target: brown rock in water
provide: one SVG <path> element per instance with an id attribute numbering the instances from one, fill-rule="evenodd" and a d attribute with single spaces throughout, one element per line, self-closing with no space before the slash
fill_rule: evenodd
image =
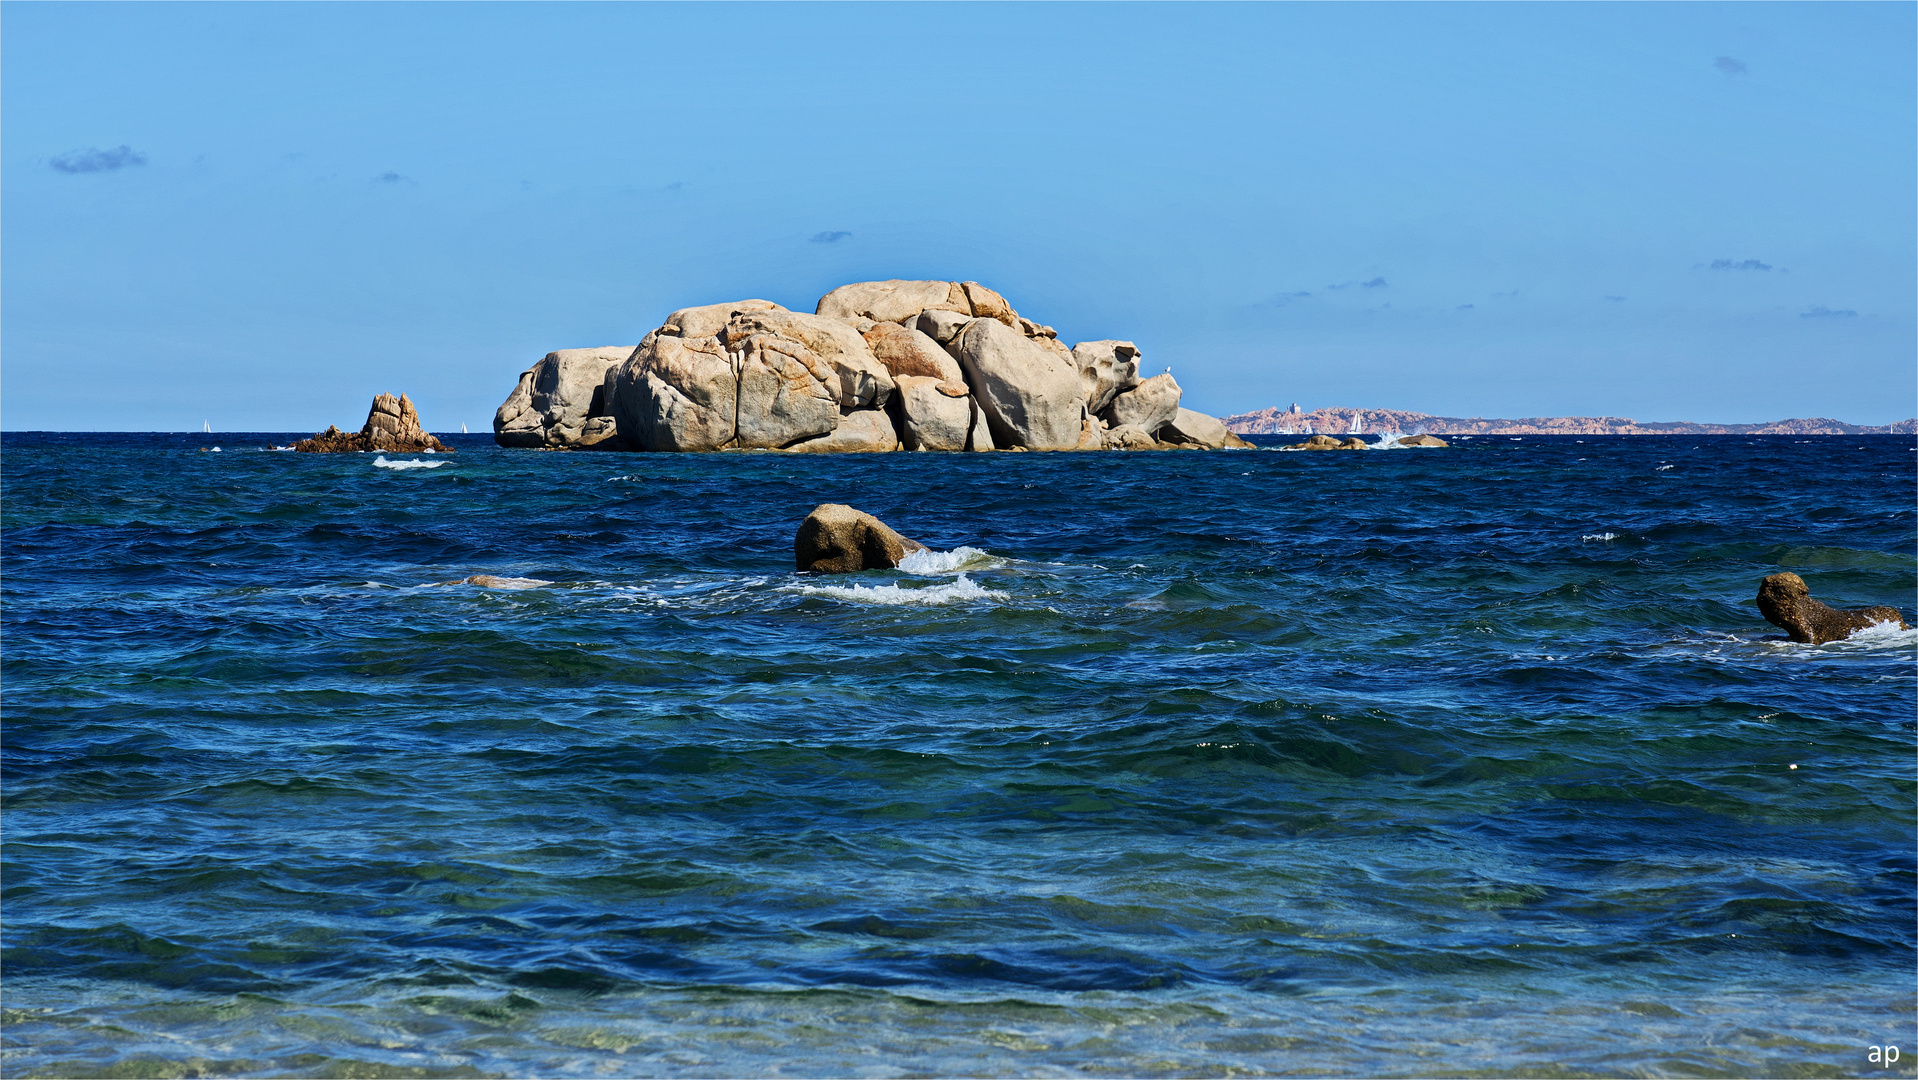
<path id="1" fill-rule="evenodd" d="M 846 573 L 869 569 L 895 567 L 909 552 L 926 550 L 924 545 L 902 536 L 871 515 L 842 504 L 821 504 L 802 522 L 795 539 L 796 564 L 799 570 L 826 573 Z"/>
<path id="2" fill-rule="evenodd" d="M 1398 441 L 1400 446 L 1430 447 L 1440 448 L 1449 447 L 1450 444 L 1434 436 L 1421 434 L 1404 437 Z"/>
<path id="3" fill-rule="evenodd" d="M 1337 450 L 1347 448 L 1337 439 L 1324 435 L 1315 435 L 1300 443 L 1291 444 L 1285 449 L 1314 451 L 1325 450 Z"/>
<path id="4" fill-rule="evenodd" d="M 422 429 L 414 404 L 404 393 L 396 398 L 388 393 L 380 393 L 373 401 L 366 423 L 358 434 L 346 434 L 334 425 L 310 439 L 295 442 L 292 447 L 298 452 L 321 453 L 388 451 L 404 453 L 429 451 L 450 452 L 450 448 Z"/>
<path id="5" fill-rule="evenodd" d="M 1755 601 L 1767 621 L 1785 630 L 1793 641 L 1811 644 L 1822 644 L 1847 638 L 1856 631 L 1881 623 L 1894 623 L 1901 629 L 1909 629 L 1898 610 L 1887 605 L 1838 610 L 1812 598 L 1808 587 L 1801 577 L 1792 573 L 1783 573 L 1764 577 Z"/>

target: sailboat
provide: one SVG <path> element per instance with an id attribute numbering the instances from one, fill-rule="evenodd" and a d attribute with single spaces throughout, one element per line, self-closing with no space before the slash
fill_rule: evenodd
<path id="1" fill-rule="evenodd" d="M 203 420 L 202 433 L 211 433 L 210 421 Z"/>
<path id="2" fill-rule="evenodd" d="M 1355 412 L 1350 426 L 1348 430 L 1348 435 L 1358 435 L 1363 433 L 1363 414 Z"/>
<path id="3" fill-rule="evenodd" d="M 468 433 L 467 425 L 462 421 L 461 428 L 461 433 L 464 434 Z"/>

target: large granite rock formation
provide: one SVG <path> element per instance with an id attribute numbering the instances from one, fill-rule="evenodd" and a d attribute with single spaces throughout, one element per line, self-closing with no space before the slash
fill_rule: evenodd
<path id="1" fill-rule="evenodd" d="M 615 390 L 613 379 L 618 367 L 635 351 L 630 346 L 552 351 L 522 375 L 518 386 L 497 411 L 493 421 L 496 444 L 509 447 L 604 449 L 619 449 L 616 421 L 610 409 Z"/>
<path id="2" fill-rule="evenodd" d="M 1801 577 L 1793 573 L 1782 573 L 1763 578 L 1755 602 L 1767 621 L 1785 630 L 1793 642 L 1821 644 L 1845 639 L 1855 632 L 1882 623 L 1891 623 L 1902 629 L 1909 629 L 1898 609 L 1886 605 L 1846 609 L 1833 608 L 1811 597 L 1808 586 Z"/>
<path id="3" fill-rule="evenodd" d="M 867 569 L 896 567 L 909 552 L 926 550 L 924 545 L 900 535 L 875 517 L 842 504 L 822 504 L 809 514 L 799 527 L 795 540 L 796 567 L 803 572 L 847 573 Z"/>
<path id="4" fill-rule="evenodd" d="M 321 453 L 382 451 L 399 452 L 450 452 L 450 448 L 422 428 L 414 405 L 405 393 L 396 398 L 389 393 L 380 393 L 373 401 L 366 422 L 358 433 L 348 434 L 333 425 L 309 439 L 296 441 L 292 446 L 296 451 Z"/>
<path id="5" fill-rule="evenodd" d="M 805 452 L 911 450 L 1064 450 L 1247 446 L 1216 420 L 1180 407 L 1181 391 L 1169 374 L 1140 380 L 1140 350 L 1130 342 L 1105 339 L 1067 347 L 1051 328 L 1019 315 L 1003 296 L 974 282 L 893 280 L 847 284 L 823 296 L 809 315 L 761 299 L 676 310 L 624 358 L 614 350 L 568 350 L 551 354 L 525 374 L 494 420 L 501 445 L 674 451 L 780 449 Z"/>

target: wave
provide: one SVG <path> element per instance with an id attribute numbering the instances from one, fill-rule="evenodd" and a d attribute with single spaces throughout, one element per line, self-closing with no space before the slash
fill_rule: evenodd
<path id="1" fill-rule="evenodd" d="M 1001 562 L 984 550 L 966 546 L 961 546 L 950 551 L 939 551 L 928 549 L 909 553 L 899 562 L 898 569 L 908 573 L 925 576 L 958 572 L 968 569 L 978 569 Z"/>
<path id="2" fill-rule="evenodd" d="M 904 587 L 897 585 L 865 586 L 859 585 L 837 586 L 820 586 L 804 585 L 790 586 L 788 590 L 853 602 L 880 605 L 937 605 L 967 601 L 1009 599 L 1008 594 L 980 586 L 962 572 L 950 583 L 926 587 Z"/>
<path id="3" fill-rule="evenodd" d="M 444 461 L 426 461 L 418 459 L 401 460 L 395 461 L 387 459 L 382 454 L 372 463 L 376 467 L 398 470 L 427 469 L 438 468 L 451 463 Z"/>

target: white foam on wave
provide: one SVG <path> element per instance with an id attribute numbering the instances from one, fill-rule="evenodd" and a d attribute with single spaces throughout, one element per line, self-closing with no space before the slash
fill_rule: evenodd
<path id="1" fill-rule="evenodd" d="M 1656 466 L 1655 471 L 1668 471 L 1677 467 L 1675 465 L 1667 464 Z"/>
<path id="2" fill-rule="evenodd" d="M 986 551 L 968 546 L 962 546 L 949 551 L 927 549 L 906 554 L 898 565 L 898 569 L 911 574 L 927 576 L 960 572 L 967 569 L 976 569 L 999 562 Z"/>
<path id="3" fill-rule="evenodd" d="M 380 454 L 372 464 L 376 467 L 398 470 L 425 469 L 438 468 L 451 463 L 444 461 L 426 461 L 417 459 L 401 460 L 389 460 Z"/>
<path id="4" fill-rule="evenodd" d="M 901 605 L 939 605 L 968 601 L 1008 599 L 1008 594 L 981 586 L 961 572 L 955 581 L 934 586 L 911 588 L 894 585 L 870 586 L 853 585 L 843 586 L 821 586 L 805 585 L 789 586 L 789 590 L 857 603 L 892 606 Z"/>
<path id="5" fill-rule="evenodd" d="M 1581 536 L 1581 540 L 1588 542 L 1596 541 L 1607 542 L 1618 538 L 1619 534 L 1610 531 L 1597 534 L 1586 534 Z"/>

